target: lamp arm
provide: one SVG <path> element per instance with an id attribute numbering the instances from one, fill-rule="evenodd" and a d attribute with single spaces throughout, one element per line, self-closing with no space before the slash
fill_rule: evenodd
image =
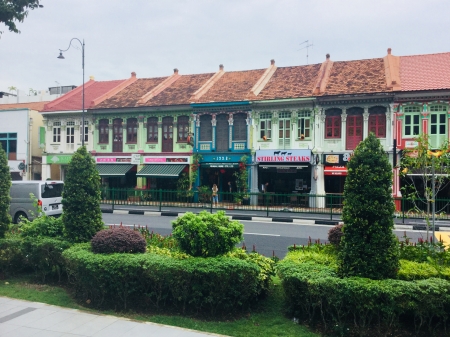
<path id="1" fill-rule="evenodd" d="M 71 45 L 73 40 L 77 40 L 79 42 L 83 49 L 84 49 L 84 43 L 80 40 L 77 38 L 72 38 L 69 43 L 69 45 L 67 49 L 63 50 L 59 49 L 61 51 L 59 52 L 64 52 L 70 49 Z"/>

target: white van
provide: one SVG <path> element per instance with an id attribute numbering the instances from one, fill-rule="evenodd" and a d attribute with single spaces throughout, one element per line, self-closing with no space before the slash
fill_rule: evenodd
<path id="1" fill-rule="evenodd" d="M 62 214 L 62 194 L 64 185 L 63 181 L 12 181 L 10 192 L 11 201 L 10 202 L 10 214 L 14 223 L 18 222 L 21 216 L 31 220 L 38 214 L 38 211 L 29 195 L 32 193 L 38 201 L 38 205 L 42 207 L 42 212 L 48 215 L 58 216 Z"/>

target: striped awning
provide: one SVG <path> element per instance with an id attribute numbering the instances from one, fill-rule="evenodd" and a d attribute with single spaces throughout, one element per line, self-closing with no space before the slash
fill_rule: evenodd
<path id="1" fill-rule="evenodd" d="M 125 176 L 126 173 L 135 165 L 127 164 L 97 164 L 96 166 L 100 176 L 107 177 L 114 177 Z"/>
<path id="2" fill-rule="evenodd" d="M 145 165 L 137 174 L 138 177 L 164 177 L 169 178 L 174 177 L 178 177 L 183 170 L 187 165 L 171 164 L 153 164 L 151 165 Z"/>

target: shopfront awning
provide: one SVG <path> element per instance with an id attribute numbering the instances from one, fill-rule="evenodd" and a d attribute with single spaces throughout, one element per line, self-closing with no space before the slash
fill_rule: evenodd
<path id="1" fill-rule="evenodd" d="M 324 175 L 327 176 L 347 176 L 347 168 L 344 166 L 325 166 L 324 171 Z"/>
<path id="2" fill-rule="evenodd" d="M 136 165 L 126 164 L 97 164 L 96 166 L 100 176 L 105 177 L 114 177 L 125 176 L 126 173 Z"/>
<path id="3" fill-rule="evenodd" d="M 138 177 L 164 177 L 169 178 L 178 177 L 183 170 L 187 165 L 171 164 L 154 164 L 152 165 L 145 165 L 137 174 Z"/>

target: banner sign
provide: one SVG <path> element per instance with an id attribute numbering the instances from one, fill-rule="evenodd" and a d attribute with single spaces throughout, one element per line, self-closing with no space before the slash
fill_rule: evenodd
<path id="1" fill-rule="evenodd" d="M 149 164 L 150 163 L 156 164 L 160 163 L 169 164 L 178 164 L 182 163 L 189 164 L 190 162 L 190 157 L 188 156 L 145 156 L 143 160 L 143 163 Z"/>
<path id="2" fill-rule="evenodd" d="M 131 156 L 121 156 L 119 157 L 95 157 L 95 162 L 104 164 L 111 163 L 117 164 L 118 163 L 131 164 L 132 160 L 131 161 Z"/>
<path id="3" fill-rule="evenodd" d="M 341 154 L 332 153 L 328 154 L 323 154 L 323 162 L 326 166 L 327 164 L 334 165 L 338 165 L 342 166 L 347 164 L 350 159 L 352 155 L 352 153 L 347 153 Z"/>
<path id="4" fill-rule="evenodd" d="M 288 149 L 290 150 L 260 150 L 256 151 L 256 162 L 275 162 L 279 163 L 282 162 L 291 163 L 295 162 L 308 163 L 311 161 L 311 150 L 294 150 Z"/>

